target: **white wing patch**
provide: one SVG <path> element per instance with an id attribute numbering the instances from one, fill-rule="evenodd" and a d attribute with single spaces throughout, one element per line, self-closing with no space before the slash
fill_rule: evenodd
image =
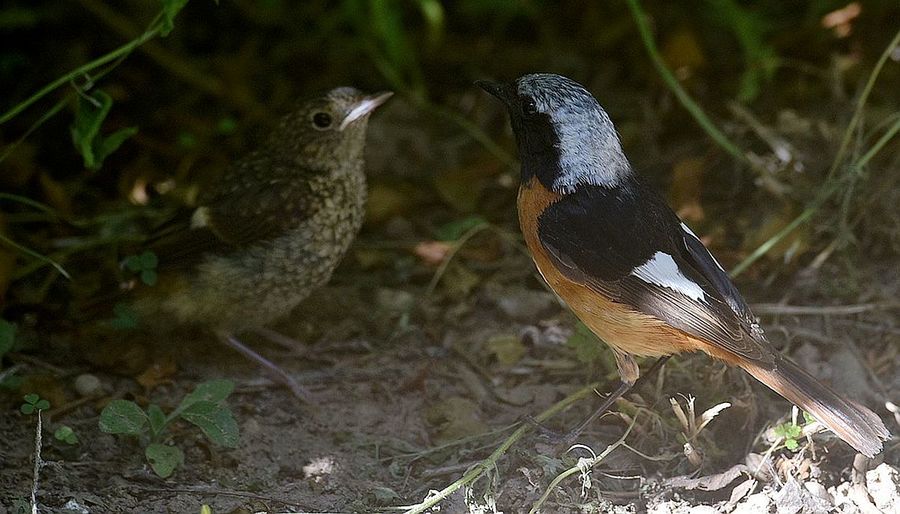
<path id="1" fill-rule="evenodd" d="M 681 226 L 684 231 L 695 239 L 702 244 L 703 244 L 699 237 L 683 222 L 681 222 Z M 726 273 L 724 269 L 714 256 L 707 250 L 707 252 L 713 261 L 720 270 Z"/>
<path id="2" fill-rule="evenodd" d="M 679 269 L 677 264 L 671 255 L 657 251 L 650 260 L 640 266 L 633 269 L 630 274 L 646 282 L 671 289 L 696 301 L 705 301 L 702 287 L 688 278 Z"/>

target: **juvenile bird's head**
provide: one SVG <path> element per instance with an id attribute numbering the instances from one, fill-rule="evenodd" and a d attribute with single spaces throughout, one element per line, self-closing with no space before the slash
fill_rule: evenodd
<path id="1" fill-rule="evenodd" d="M 506 104 L 516 138 L 522 163 L 522 183 L 536 177 L 548 189 L 564 194 L 573 191 L 580 185 L 595 185 L 614 187 L 631 174 L 631 168 L 622 150 L 617 133 L 609 117 L 597 101 L 583 86 L 563 76 L 552 74 L 529 74 L 521 77 L 512 83 L 481 81 L 475 83 Z"/>
<path id="2" fill-rule="evenodd" d="M 289 156 L 294 163 L 310 169 L 321 169 L 361 159 L 365 141 L 367 121 L 372 112 L 390 98 L 394 93 L 384 92 L 368 95 L 352 87 L 340 87 L 330 91 L 323 96 L 304 101 L 291 112 L 283 117 L 270 135 L 266 145 L 266 152 Z"/>

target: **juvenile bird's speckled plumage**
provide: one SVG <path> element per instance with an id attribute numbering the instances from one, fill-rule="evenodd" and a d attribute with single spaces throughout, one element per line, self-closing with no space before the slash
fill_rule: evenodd
<path id="1" fill-rule="evenodd" d="M 228 340 L 241 331 L 261 328 L 288 313 L 314 290 L 327 282 L 362 225 L 366 195 L 363 154 L 368 116 L 391 95 L 387 93 L 367 96 L 355 89 L 346 87 L 332 90 L 325 96 L 304 102 L 295 110 L 281 119 L 259 148 L 233 164 L 213 186 L 201 194 L 200 206 L 187 218 L 164 232 L 149 248 L 159 255 L 164 298 L 148 297 L 136 301 L 136 308 L 146 315 L 169 316 L 182 323 L 201 324 Z"/>

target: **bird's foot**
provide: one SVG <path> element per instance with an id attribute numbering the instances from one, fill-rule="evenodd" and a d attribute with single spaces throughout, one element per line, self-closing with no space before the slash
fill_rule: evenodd
<path id="1" fill-rule="evenodd" d="M 231 333 L 222 332 L 218 334 L 220 339 L 226 344 L 239 352 L 262 367 L 265 371 L 269 373 L 275 381 L 289 388 L 296 397 L 307 403 L 314 403 L 311 394 L 307 389 L 303 387 L 283 369 L 244 344 Z"/>

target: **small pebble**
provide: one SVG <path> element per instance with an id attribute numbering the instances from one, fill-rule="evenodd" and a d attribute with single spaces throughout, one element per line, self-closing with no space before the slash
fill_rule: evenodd
<path id="1" fill-rule="evenodd" d="M 91 374 L 81 374 L 75 379 L 74 386 L 77 393 L 82 397 L 88 397 L 96 395 L 101 392 L 102 384 L 99 378 Z"/>
<path id="2" fill-rule="evenodd" d="M 882 463 L 876 469 L 866 472 L 866 485 L 869 493 L 876 506 L 884 512 L 900 512 L 900 471 L 886 463 Z"/>

